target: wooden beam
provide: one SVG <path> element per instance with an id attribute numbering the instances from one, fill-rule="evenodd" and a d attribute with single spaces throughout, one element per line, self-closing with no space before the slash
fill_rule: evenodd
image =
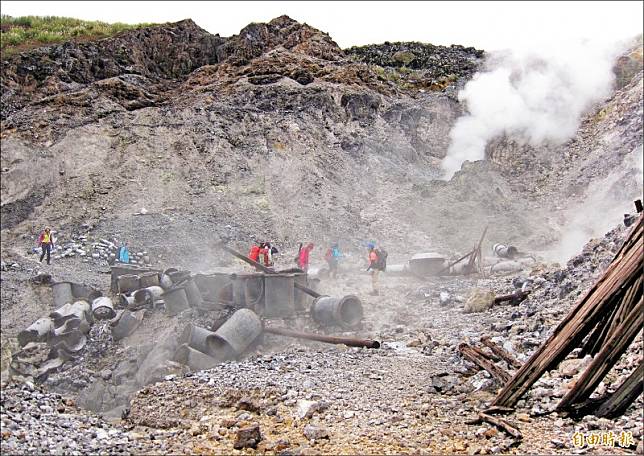
<path id="1" fill-rule="evenodd" d="M 484 336 L 480 339 L 483 344 L 489 348 L 499 357 L 507 362 L 509 366 L 516 368 L 520 368 L 522 366 L 520 362 L 513 357 L 513 356 L 500 346 L 495 343 L 488 336 Z"/>
<path id="2" fill-rule="evenodd" d="M 622 415 L 626 410 L 642 393 L 644 385 L 644 361 L 641 361 L 638 368 L 619 386 L 617 390 L 604 401 L 598 408 L 594 414 L 599 417 L 613 418 Z"/>
<path id="3" fill-rule="evenodd" d="M 502 369 L 491 362 L 486 358 L 482 356 L 470 346 L 465 343 L 461 343 L 458 348 L 464 357 L 489 373 L 502 384 L 504 384 L 510 379 L 510 375 Z"/>
<path id="4" fill-rule="evenodd" d="M 583 341 L 584 337 L 590 333 L 607 311 L 607 305 L 611 303 L 612 296 L 618 292 L 623 285 L 641 274 L 644 250 L 642 244 L 643 220 L 644 213 L 632 228 L 627 238 L 604 273 L 596 282 L 578 301 L 577 305 L 563 320 L 548 339 L 530 358 L 505 386 L 494 401 L 492 405 L 512 407 L 526 391 L 547 371 L 552 369 Z"/>
<path id="5" fill-rule="evenodd" d="M 495 426 L 509 434 L 511 436 L 518 440 L 522 440 L 522 435 L 520 431 L 515 427 L 505 420 L 500 418 L 494 417 L 483 412 L 479 412 L 478 416 L 481 421 L 487 422 Z"/>
<path id="6" fill-rule="evenodd" d="M 571 404 L 579 403 L 584 401 L 589 398 L 592 393 L 604 377 L 612 368 L 617 362 L 621 356 L 628 348 L 630 344 L 641 330 L 644 322 L 644 301 L 640 295 L 639 302 L 617 329 L 615 333 L 593 360 L 578 380 L 573 388 L 566 394 L 557 407 L 558 410 L 567 410 Z"/>

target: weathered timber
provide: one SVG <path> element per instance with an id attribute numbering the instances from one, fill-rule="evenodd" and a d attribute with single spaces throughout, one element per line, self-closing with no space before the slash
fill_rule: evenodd
<path id="1" fill-rule="evenodd" d="M 472 347 L 465 343 L 461 343 L 458 348 L 464 357 L 489 373 L 498 381 L 502 384 L 504 384 L 510 379 L 510 375 L 505 371 L 493 363 L 489 361 L 487 357 L 482 356 Z"/>
<path id="2" fill-rule="evenodd" d="M 488 336 L 484 336 L 480 339 L 482 344 L 489 348 L 498 356 L 507 362 L 509 366 L 519 368 L 522 366 L 520 362 L 513 357 L 513 356 L 500 346 L 495 343 Z"/>
<path id="3" fill-rule="evenodd" d="M 643 391 L 644 385 L 644 361 L 642 361 L 637 369 L 619 386 L 617 390 L 604 401 L 596 410 L 595 415 L 600 417 L 613 418 L 622 415 L 627 409 Z"/>
<path id="4" fill-rule="evenodd" d="M 642 243 L 643 217 L 641 214 L 636 224 L 632 228 L 627 238 L 604 273 L 595 283 L 578 301 L 577 305 L 563 320 L 548 339 L 530 358 L 504 387 L 494 401 L 492 405 L 503 406 L 513 406 L 525 392 L 546 372 L 556 367 L 572 350 L 580 345 L 583 340 L 595 327 L 605 313 L 609 311 L 612 297 L 627 283 L 635 277 L 640 275 L 643 265 L 643 248 Z"/>
<path id="5" fill-rule="evenodd" d="M 601 381 L 623 354 L 642 328 L 644 321 L 644 301 L 640 295 L 639 302 L 622 323 L 616 330 L 615 333 L 593 360 L 578 380 L 573 388 L 566 394 L 557 407 L 558 410 L 566 410 L 571 404 L 580 403 L 589 398 L 592 393 Z"/>
<path id="6" fill-rule="evenodd" d="M 515 292 L 510 294 L 496 296 L 494 300 L 494 304 L 498 304 L 502 302 L 508 301 L 512 301 L 511 304 L 516 306 L 521 302 L 528 296 L 529 292 L 519 290 Z"/>
<path id="7" fill-rule="evenodd" d="M 505 432 L 514 438 L 518 440 L 522 440 L 522 435 L 520 431 L 515 427 L 505 420 L 500 418 L 495 417 L 482 412 L 477 415 L 481 421 L 487 422 L 497 427 Z"/>
<path id="8" fill-rule="evenodd" d="M 611 304 L 614 307 L 598 325 L 594 332 L 590 335 L 582 351 L 582 355 L 589 354 L 593 356 L 597 354 L 606 340 L 610 338 L 614 333 L 616 329 L 635 305 L 638 294 L 641 294 L 642 278 L 641 275 L 630 284 L 624 287 L 623 293 L 616 293 Z"/>
<path id="9" fill-rule="evenodd" d="M 475 253 L 474 250 L 473 250 L 456 260 L 450 263 L 438 272 L 437 275 L 440 275 L 444 272 L 449 271 L 449 269 L 462 261 Z"/>
<path id="10" fill-rule="evenodd" d="M 486 352 L 479 348 L 475 346 L 470 346 L 470 348 L 476 352 L 481 357 L 489 359 L 492 362 L 497 362 L 501 360 L 501 358 L 495 354 Z"/>
<path id="11" fill-rule="evenodd" d="M 516 409 L 509 407 L 491 406 L 482 411 L 484 412 L 483 413 L 490 415 L 495 415 L 500 414 L 502 415 L 514 413 Z"/>
<path id="12" fill-rule="evenodd" d="M 474 269 L 474 265 L 477 259 L 481 257 L 481 247 L 489 226 L 486 226 L 480 239 L 477 245 L 473 251 L 473 255 L 470 257 L 466 271 L 470 274 Z"/>

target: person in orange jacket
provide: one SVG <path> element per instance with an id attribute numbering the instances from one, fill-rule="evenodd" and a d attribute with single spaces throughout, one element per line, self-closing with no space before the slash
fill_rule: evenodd
<path id="1" fill-rule="evenodd" d="M 42 262 L 46 254 L 47 260 L 47 264 L 50 265 L 50 256 L 54 241 L 53 236 L 49 227 L 46 227 L 39 237 L 38 242 L 42 250 L 41 256 L 39 261 Z"/>

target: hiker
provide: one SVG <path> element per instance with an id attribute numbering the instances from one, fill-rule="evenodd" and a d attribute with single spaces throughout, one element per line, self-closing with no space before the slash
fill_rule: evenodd
<path id="1" fill-rule="evenodd" d="M 46 253 L 47 260 L 47 264 L 50 265 L 50 260 L 51 250 L 54 245 L 54 241 L 53 236 L 49 227 L 45 227 L 44 231 L 40 235 L 38 241 L 42 251 L 41 256 L 39 262 L 43 262 L 42 261 Z"/>
<path id="2" fill-rule="evenodd" d="M 263 244 L 263 248 L 264 249 L 260 250 L 260 254 L 263 255 L 264 259 L 264 266 L 269 267 L 273 266 L 273 260 L 272 256 L 274 252 L 277 252 L 277 249 L 270 244 L 270 242 L 267 242 Z"/>
<path id="3" fill-rule="evenodd" d="M 260 250 L 260 246 L 257 245 L 257 242 L 254 242 L 251 248 L 249 253 L 248 258 L 256 262 L 260 261 L 259 260 Z"/>
<path id="4" fill-rule="evenodd" d="M 129 256 L 129 251 L 127 242 L 123 242 L 125 243 L 120 247 L 119 252 L 119 262 L 129 264 L 130 261 Z"/>
<path id="5" fill-rule="evenodd" d="M 338 242 L 332 244 L 330 248 L 326 251 L 325 258 L 329 267 L 329 276 L 332 278 L 337 278 L 337 273 L 339 260 L 341 256 L 341 251 L 340 253 Z"/>
<path id="6" fill-rule="evenodd" d="M 372 291 L 370 294 L 375 296 L 379 295 L 379 276 L 380 272 L 386 270 L 386 263 L 387 253 L 381 248 L 377 249 L 373 243 L 369 243 L 368 246 L 369 252 L 368 256 L 369 264 L 367 271 L 371 271 L 372 279 Z"/>
<path id="7" fill-rule="evenodd" d="M 314 243 L 310 243 L 300 250 L 298 262 L 298 267 L 305 272 L 307 272 L 309 267 L 310 253 L 314 247 Z"/>

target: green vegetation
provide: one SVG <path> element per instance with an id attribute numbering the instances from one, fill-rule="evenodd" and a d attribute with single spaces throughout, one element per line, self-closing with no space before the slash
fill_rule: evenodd
<path id="1" fill-rule="evenodd" d="M 3 57 L 32 48 L 65 41 L 103 38 L 124 31 L 148 26 L 153 24 L 137 24 L 133 25 L 121 23 L 110 24 L 98 21 L 86 21 L 72 18 L 51 16 L 32 16 L 14 17 L 2 15 L 0 19 L 0 46 Z"/>

